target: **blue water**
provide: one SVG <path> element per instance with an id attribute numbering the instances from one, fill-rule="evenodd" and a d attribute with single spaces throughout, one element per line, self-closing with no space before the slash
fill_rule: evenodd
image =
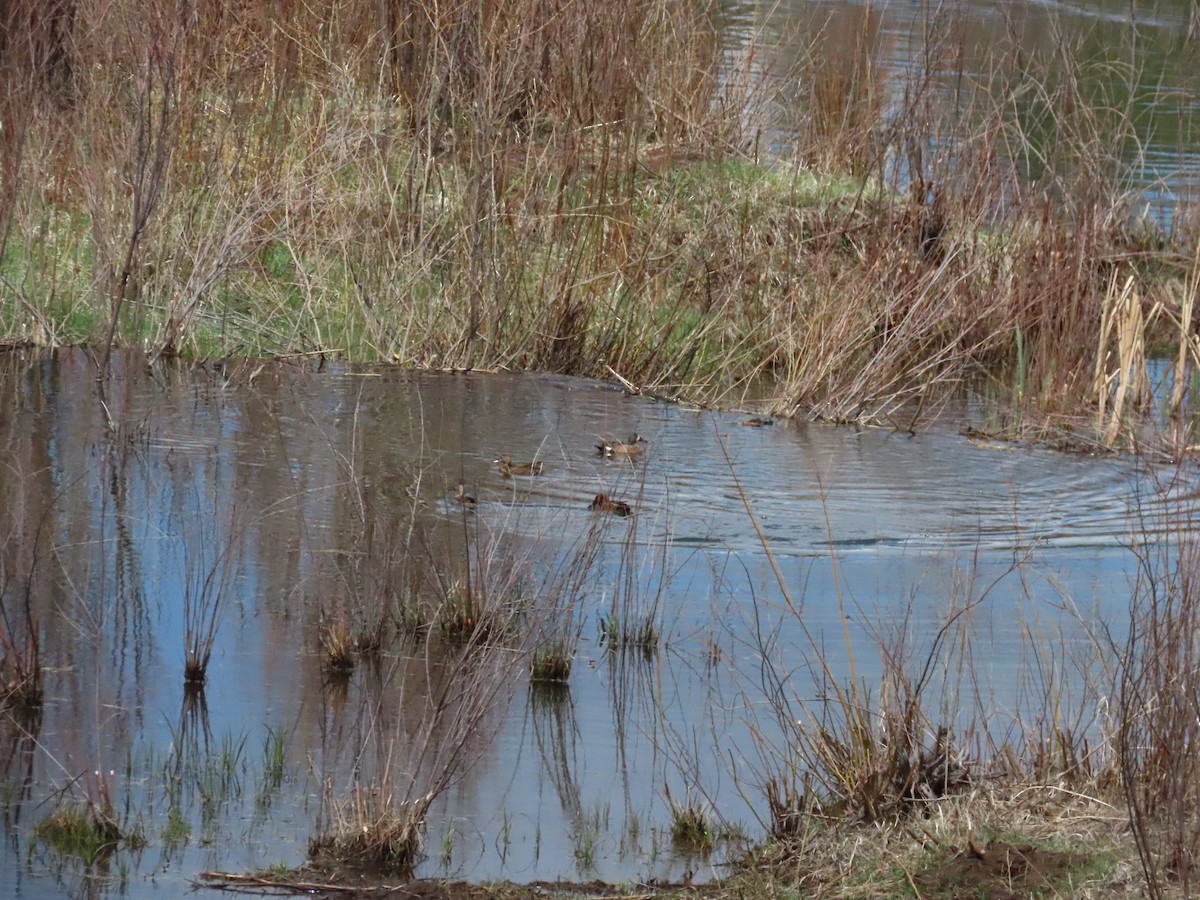
<path id="1" fill-rule="evenodd" d="M 53 357 L 9 355 L 0 401 L 6 615 L 21 613 L 28 582 L 47 664 L 45 712 L 30 736 L 7 718 L 0 725 L 4 841 L 0 850 L 0 897 L 175 895 L 204 870 L 239 871 L 301 862 L 329 812 L 322 798 L 346 798 L 355 781 L 389 776 L 403 795 L 409 771 L 428 771 L 457 723 L 470 723 L 460 764 L 430 810 L 421 874 L 522 880 L 711 877 L 719 860 L 673 852 L 667 796 L 694 799 L 753 839 L 764 834 L 762 781 L 787 758 L 791 722 L 816 712 L 831 680 L 857 679 L 879 696 L 882 643 L 918 666 L 941 625 L 954 616 L 954 647 L 979 677 L 968 686 L 955 676 L 954 655 L 941 658 L 930 703 L 942 722 L 986 721 L 1001 732 L 1032 721 L 1042 699 L 1031 675 L 1050 658 L 1086 714 L 1090 686 L 1077 672 L 1105 661 L 1095 626 L 1123 627 L 1136 569 L 1132 538 L 1192 530 L 1193 470 L 1143 471 L 1134 461 L 974 443 L 948 429 L 919 436 L 810 424 L 741 427 L 743 415 L 703 413 L 629 397 L 597 382 L 535 376 L 428 376 L 279 364 L 262 369 L 149 368 L 127 357 L 101 396 L 88 356 L 65 351 Z M 465 706 L 426 729 L 429 697 L 470 676 L 463 660 L 426 659 L 424 645 L 391 640 L 376 669 L 360 664 L 343 690 L 329 688 L 318 664 L 322 621 L 366 622 L 413 589 L 400 572 L 413 569 L 445 584 L 483 572 L 527 599 L 527 622 L 578 630 L 576 660 L 565 700 L 530 694 L 525 658 L 488 657 L 488 706 L 471 715 Z M 146 850 L 120 850 L 88 876 L 30 833 L 60 798 L 95 796 L 96 771 L 103 774 L 123 827 L 145 831 Z M 209 591 L 222 599 L 203 712 L 187 705 L 183 687 L 184 610 Z M 611 653 L 599 640 L 599 619 L 613 613 L 653 616 L 662 640 L 652 656 Z M 644 458 L 632 463 L 597 456 L 595 442 L 635 431 L 649 438 Z M 502 479 L 492 461 L 502 452 L 545 463 L 539 478 Z M 599 490 L 633 503 L 634 517 L 596 516 L 587 505 Z M 461 478 L 480 502 L 470 513 L 446 499 Z M 284 741 L 284 767 L 272 776 L 267 751 L 272 734 Z M 780 679 L 791 706 L 772 708 L 767 686 Z M 185 823 L 183 839 L 171 840 L 170 817 Z"/>

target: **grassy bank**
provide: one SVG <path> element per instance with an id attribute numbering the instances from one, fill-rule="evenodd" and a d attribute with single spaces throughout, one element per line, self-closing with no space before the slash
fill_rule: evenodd
<path id="1" fill-rule="evenodd" d="M 1198 267 L 1183 227 L 1173 240 L 1130 217 L 1110 142 L 1128 137 L 1132 113 L 1086 94 L 1083 63 L 1041 69 L 1014 48 L 998 48 L 994 70 L 949 119 L 939 104 L 950 38 L 930 36 L 929 66 L 893 98 L 871 56 L 879 39 L 867 15 L 849 53 L 820 57 L 817 38 L 781 73 L 749 37 L 730 48 L 719 12 L 705 5 L 636 0 L 592 8 L 551 0 L 520 0 L 495 6 L 382 6 L 353 0 L 280 14 L 264 3 L 192 5 L 66 2 L 44 17 L 32 1 L 8 5 L 0 86 L 5 189 L 0 194 L 0 329 L 6 342 L 139 346 L 156 355 L 257 356 L 320 354 L 422 367 L 527 368 L 622 379 L 638 389 L 706 404 L 740 405 L 753 395 L 777 413 L 908 427 L 966 383 L 987 385 L 995 413 L 987 430 L 1011 435 L 1064 427 L 1121 446 L 1145 440 L 1144 348 L 1178 355 L 1177 390 L 1157 424 L 1172 418 L 1172 433 L 1154 436 L 1177 448 L 1193 443 L 1187 399 L 1195 353 L 1188 341 Z M 1012 110 L 1036 108 L 1036 126 Z"/>

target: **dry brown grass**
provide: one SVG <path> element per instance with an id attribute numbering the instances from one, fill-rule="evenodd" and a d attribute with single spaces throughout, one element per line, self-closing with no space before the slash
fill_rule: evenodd
<path id="1" fill-rule="evenodd" d="M 989 781 L 968 792 L 929 803 L 922 814 L 899 827 L 890 822 L 868 827 L 843 820 L 812 820 L 803 832 L 770 848 L 760 868 L 746 879 L 774 879 L 776 891 L 785 888 L 808 896 L 826 898 L 906 896 L 915 892 L 921 897 L 1004 896 L 1006 890 L 1025 897 L 1038 890 L 1049 896 L 1096 897 L 1142 896 L 1134 842 L 1123 826 L 1125 814 L 1118 798 L 1048 783 Z M 1023 847 L 1055 866 L 1046 866 L 1045 881 L 1021 882 L 1024 871 L 1016 866 L 995 868 L 954 866 L 956 862 L 986 860 L 994 847 L 999 854 L 1012 847 Z"/>
<path id="2" fill-rule="evenodd" d="M 878 12 L 842 11 L 798 39 L 793 83 L 803 88 L 786 111 L 798 166 L 764 166 L 747 151 L 754 128 L 771 126 L 757 44 L 729 56 L 715 7 L 641 0 L 596 6 L 545 0 L 398 7 L 355 0 L 279 12 L 263 3 L 193 5 L 188 12 L 156 0 L 60 0 L 49 17 L 27 0 L 7 6 L 6 63 L 0 70 L 6 176 L 0 198 L 0 286 L 11 299 L 4 324 L 9 339 L 141 344 L 160 354 L 338 353 L 417 366 L 508 366 L 623 378 L 633 389 L 713 403 L 736 403 L 768 380 L 780 413 L 908 427 L 986 372 L 1009 415 L 1033 422 L 1093 419 L 1110 285 L 1132 281 L 1157 345 L 1167 318 L 1186 323 L 1189 291 L 1176 288 L 1187 260 L 1131 226 L 1115 147 L 1132 134 L 1131 113 L 1088 94 L 1089 72 L 1065 43 L 1054 60 L 1027 60 L 1004 46 L 952 116 L 938 101 L 961 40 L 951 19 L 930 18 L 925 67 L 889 98 L 877 61 L 881 42 Z M 1044 111 L 1037 127 L 1056 131 L 1052 142 L 1011 111 L 1030 106 Z M 1134 427 L 1127 413 L 1115 427 L 1107 410 L 1102 433 Z M 1172 436 L 1175 446 L 1190 446 L 1190 427 Z M 879 188 L 904 172 L 902 191 Z"/>
<path id="3" fill-rule="evenodd" d="M 386 788 L 355 786 L 348 796 L 340 799 L 326 798 L 332 809 L 332 823 L 328 829 L 310 839 L 308 849 L 309 858 L 320 865 L 368 867 L 392 872 L 410 873 L 420 859 L 425 815 L 431 797 L 397 800 Z"/>

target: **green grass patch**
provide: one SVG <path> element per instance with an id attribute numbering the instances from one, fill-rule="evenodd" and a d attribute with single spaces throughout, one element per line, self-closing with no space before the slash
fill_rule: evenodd
<path id="1" fill-rule="evenodd" d="M 35 826 L 34 834 L 37 839 L 61 855 L 80 859 L 89 865 L 110 854 L 117 848 L 122 838 L 121 830 L 115 821 L 110 817 L 83 806 L 64 804 Z"/>

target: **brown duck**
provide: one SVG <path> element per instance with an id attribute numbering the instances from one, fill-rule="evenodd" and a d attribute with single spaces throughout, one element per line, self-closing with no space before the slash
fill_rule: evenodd
<path id="1" fill-rule="evenodd" d="M 643 452 L 643 444 L 647 443 L 645 439 L 634 432 L 626 441 L 607 441 L 596 444 L 597 449 L 600 454 L 607 457 L 633 457 Z"/>
<path id="2" fill-rule="evenodd" d="M 506 477 L 517 475 L 525 476 L 538 475 L 542 474 L 544 464 L 540 461 L 525 463 L 513 463 L 511 455 L 505 454 L 493 462 L 498 463 L 501 474 Z"/>
<path id="3" fill-rule="evenodd" d="M 455 484 L 453 501 L 467 508 L 476 508 L 477 502 L 475 497 L 466 493 L 466 485 L 462 480 Z"/>
<path id="4" fill-rule="evenodd" d="M 610 498 L 606 493 L 598 493 L 592 501 L 589 508 L 593 511 L 612 512 L 619 516 L 627 516 L 632 515 L 633 509 L 629 504 L 623 501 Z"/>

